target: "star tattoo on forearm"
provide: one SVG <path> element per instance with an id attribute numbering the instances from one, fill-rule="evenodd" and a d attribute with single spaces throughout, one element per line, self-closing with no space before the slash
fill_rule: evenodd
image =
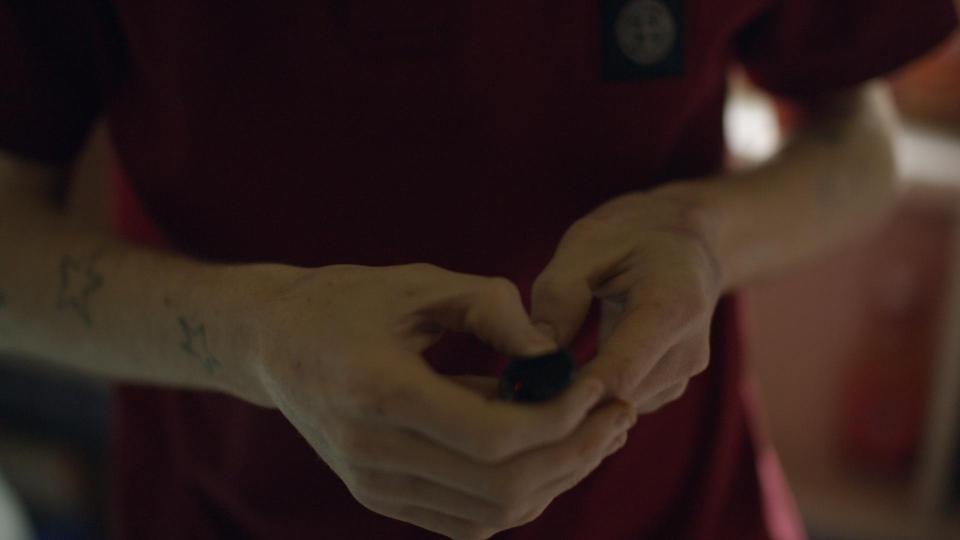
<path id="1" fill-rule="evenodd" d="M 61 310 L 70 310 L 75 312 L 84 322 L 88 327 L 92 325 L 92 320 L 90 312 L 90 297 L 104 286 L 104 277 L 94 266 L 105 253 L 105 250 L 101 249 L 88 257 L 79 258 L 67 255 L 62 258 L 60 266 L 60 281 L 57 299 L 57 308 Z"/>
<path id="2" fill-rule="evenodd" d="M 189 321 L 183 317 L 178 317 L 178 321 L 182 332 L 182 340 L 180 346 L 181 350 L 187 354 L 199 360 L 208 374 L 213 375 L 220 366 L 219 360 L 210 352 L 208 348 L 206 332 L 204 324 L 191 325 Z"/>

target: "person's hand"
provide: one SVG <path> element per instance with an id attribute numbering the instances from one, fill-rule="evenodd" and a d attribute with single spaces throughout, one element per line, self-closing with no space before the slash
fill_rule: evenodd
<path id="1" fill-rule="evenodd" d="M 556 348 L 556 344 L 533 328 L 516 289 L 509 280 L 454 273 L 425 263 L 391 267 L 331 266 L 313 270 L 286 269 L 258 294 L 256 365 L 262 382 L 263 401 L 278 408 L 341 479 L 355 498 L 369 510 L 455 538 L 484 538 L 535 519 L 556 496 L 577 484 L 607 456 L 622 445 L 635 416 L 629 405 L 615 401 L 596 407 L 604 390 L 596 379 L 582 378 L 556 399 L 542 404 L 517 404 L 494 400 L 478 391 L 476 379 L 439 376 L 420 355 L 447 330 L 471 333 L 497 351 L 511 355 L 532 355 Z"/>
<path id="2" fill-rule="evenodd" d="M 595 297 L 602 301 L 598 356 L 584 367 L 584 374 L 601 378 L 611 394 L 636 405 L 640 412 L 651 412 L 682 395 L 690 379 L 707 368 L 709 357 L 709 335 L 711 319 L 721 288 L 720 270 L 707 242 L 708 224 L 698 209 L 656 192 L 632 193 L 610 200 L 573 224 L 562 238 L 554 256 L 534 283 L 532 297 L 532 320 L 563 345 L 575 339 Z"/>

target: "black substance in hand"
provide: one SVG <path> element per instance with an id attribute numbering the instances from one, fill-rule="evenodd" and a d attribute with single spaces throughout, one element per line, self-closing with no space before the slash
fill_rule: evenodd
<path id="1" fill-rule="evenodd" d="M 576 367 L 574 358 L 570 352 L 565 349 L 560 349 L 556 351 L 535 357 L 521 357 L 513 358 L 501 376 L 499 383 L 499 396 L 503 399 L 521 402 L 536 402 L 548 400 L 559 394 L 571 384 Z"/>

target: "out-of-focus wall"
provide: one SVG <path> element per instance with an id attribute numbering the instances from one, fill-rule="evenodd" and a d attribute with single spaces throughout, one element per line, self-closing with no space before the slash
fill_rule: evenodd
<path id="1" fill-rule="evenodd" d="M 895 139 L 905 194 L 896 213 L 883 226 L 843 249 L 750 288 L 745 294 L 751 362 L 759 380 L 769 428 L 813 537 L 843 540 L 960 540 L 960 223 L 960 37 L 960 33 L 933 54 L 890 78 L 904 122 Z M 768 120 L 756 119 L 763 100 L 748 89 L 733 100 L 746 98 L 751 115 L 730 113 L 729 119 L 753 117 L 753 132 L 736 134 L 737 126 L 728 126 L 732 141 L 749 141 L 768 129 Z M 765 146 L 755 141 L 747 149 Z"/>

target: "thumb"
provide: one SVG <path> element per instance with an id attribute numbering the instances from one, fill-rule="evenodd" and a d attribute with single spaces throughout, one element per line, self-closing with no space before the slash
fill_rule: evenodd
<path id="1" fill-rule="evenodd" d="M 531 317 L 535 326 L 547 333 L 562 346 L 568 346 L 577 335 L 589 311 L 593 298 L 592 290 L 586 280 L 574 277 L 565 277 L 552 272 L 548 267 L 533 283 L 531 298 Z"/>

